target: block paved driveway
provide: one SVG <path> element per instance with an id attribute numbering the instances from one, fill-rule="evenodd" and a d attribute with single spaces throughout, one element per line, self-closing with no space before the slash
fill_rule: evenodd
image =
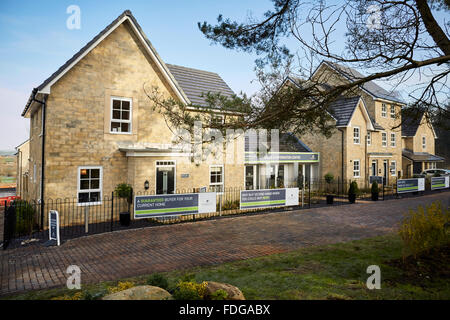
<path id="1" fill-rule="evenodd" d="M 82 284 L 111 280 L 151 273 L 191 267 L 201 265 L 209 265 L 283 252 L 307 246 L 347 241 L 380 235 L 392 232 L 406 210 L 440 199 L 444 206 L 450 207 L 450 191 L 435 194 L 419 197 L 366 203 L 271 213 L 249 216 L 238 216 L 231 218 L 129 230 L 90 236 L 67 241 L 59 247 L 44 247 L 40 245 L 31 245 L 17 249 L 0 250 L 0 296 L 30 290 L 64 286 L 68 275 L 64 273 L 69 265 L 78 265 L 82 270 L 81 278 Z"/>

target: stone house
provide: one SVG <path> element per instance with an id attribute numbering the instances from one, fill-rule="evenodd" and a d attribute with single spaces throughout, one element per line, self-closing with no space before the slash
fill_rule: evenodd
<path id="1" fill-rule="evenodd" d="M 215 73 L 178 66 L 165 64 L 143 32 L 138 23 L 130 11 L 125 11 L 45 81 L 32 91 L 22 115 L 30 120 L 29 159 L 29 178 L 27 199 L 49 199 L 64 198 L 77 199 L 78 203 L 98 204 L 104 196 L 110 196 L 118 183 L 129 183 L 136 192 L 171 193 L 203 187 L 219 191 L 227 187 L 244 187 L 244 171 L 243 160 L 238 160 L 239 155 L 243 158 L 243 152 L 234 154 L 234 161 L 229 162 L 210 156 L 200 163 L 193 163 L 191 153 L 178 150 L 173 143 L 173 129 L 168 126 L 162 114 L 156 110 L 146 94 L 146 88 L 157 87 L 163 97 L 175 99 L 187 105 L 194 104 L 201 106 L 206 104 L 202 93 L 211 92 L 231 96 L 233 92 L 220 76 Z M 243 138 L 232 141 L 236 150 L 244 150 Z M 229 113 L 223 110 L 213 110 L 222 121 Z M 191 112 L 202 112 L 199 108 Z"/>
<path id="2" fill-rule="evenodd" d="M 130 11 L 125 11 L 45 81 L 33 90 L 22 114 L 30 120 L 29 159 L 27 199 L 40 200 L 63 198 L 76 199 L 79 204 L 99 205 L 103 197 L 111 195 L 118 183 L 129 183 L 136 193 L 154 193 L 158 194 L 191 192 L 204 188 L 221 193 L 226 188 L 235 190 L 261 188 L 275 184 L 279 186 L 298 182 L 299 163 L 317 164 L 320 156 L 297 141 L 283 144 L 281 164 L 270 159 L 253 162 L 246 158 L 245 134 L 224 141 L 224 152 L 211 152 L 201 161 L 196 161 L 192 150 L 186 151 L 183 147 L 174 143 L 174 133 L 177 129 L 170 126 L 162 113 L 158 112 L 146 93 L 155 87 L 164 98 L 170 98 L 191 107 L 190 113 L 206 115 L 212 121 L 227 121 L 227 117 L 243 116 L 228 110 L 214 109 L 204 112 L 208 106 L 204 94 L 209 92 L 231 97 L 234 93 L 219 75 L 215 73 L 165 63 L 145 35 Z M 299 172 L 304 172 L 307 166 L 302 166 Z"/>
<path id="3" fill-rule="evenodd" d="M 383 176 L 385 184 L 393 184 L 402 174 L 401 108 L 405 105 L 397 95 L 390 93 L 373 82 L 368 82 L 355 90 L 349 96 L 337 98 L 330 107 L 335 128 L 329 138 L 319 134 L 306 134 L 298 137 L 314 151 L 320 152 L 321 158 L 317 175 L 323 178 L 325 174 L 332 173 L 335 178 L 343 179 L 344 181 L 353 180 L 357 181 L 360 187 L 369 187 L 369 176 Z M 356 70 L 323 60 L 311 77 L 312 81 L 330 86 L 352 82 L 364 76 Z M 295 78 L 289 78 L 290 82 L 301 87 L 301 81 Z"/>
<path id="4" fill-rule="evenodd" d="M 437 163 L 444 162 L 444 158 L 439 156 L 435 155 L 435 139 L 438 138 L 429 118 L 423 112 L 419 117 L 415 117 L 403 115 L 402 132 L 402 154 L 403 158 L 402 163 L 403 172 L 406 177 L 411 177 L 415 174 L 419 174 L 424 170 L 437 168 Z"/>

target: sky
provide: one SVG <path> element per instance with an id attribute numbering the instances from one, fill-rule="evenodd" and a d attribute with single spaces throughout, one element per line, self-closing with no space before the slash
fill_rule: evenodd
<path id="1" fill-rule="evenodd" d="M 252 54 L 225 49 L 221 46 L 213 44 L 199 31 L 196 23 L 206 21 L 214 24 L 219 13 L 241 22 L 250 14 L 257 17 L 273 6 L 269 0 L 174 0 L 170 1 L 152 0 L 141 1 L 129 0 L 125 1 L 32 1 L 0 0 L 0 36 L 2 43 L 0 50 L 0 144 L 0 150 L 12 150 L 29 137 L 29 119 L 25 119 L 20 116 L 33 88 L 39 85 L 125 10 L 130 9 L 164 62 L 216 72 L 225 80 L 234 92 L 251 94 L 257 91 L 258 85 L 255 81 L 254 61 L 257 57 Z M 66 22 L 70 15 L 66 10 L 71 5 L 78 5 L 81 11 L 81 29 L 67 29 Z M 338 32 L 345 33 L 344 24 L 337 25 Z"/>

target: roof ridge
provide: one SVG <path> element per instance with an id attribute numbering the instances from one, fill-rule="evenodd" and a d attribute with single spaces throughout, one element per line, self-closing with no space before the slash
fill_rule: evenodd
<path id="1" fill-rule="evenodd" d="M 218 73 L 210 71 L 199 69 L 194 68 L 190 67 L 183 66 L 172 64 L 166 63 L 167 66 L 170 66 L 168 65 L 175 67 L 187 69 L 192 70 L 208 73 L 215 74 L 213 75 L 218 75 Z"/>

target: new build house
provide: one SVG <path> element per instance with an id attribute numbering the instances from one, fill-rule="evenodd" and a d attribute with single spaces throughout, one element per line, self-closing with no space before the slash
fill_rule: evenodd
<path id="1" fill-rule="evenodd" d="M 431 125 L 426 117 L 422 117 L 418 122 L 414 123 L 402 119 L 402 108 L 405 104 L 397 94 L 389 92 L 371 81 L 357 88 L 354 93 L 349 96 L 338 98 L 330 107 L 334 123 L 334 129 L 330 138 L 314 134 L 306 134 L 299 138 L 311 148 L 321 154 L 321 159 L 316 176 L 323 176 L 328 173 L 345 180 L 356 180 L 360 186 L 368 186 L 370 176 L 382 176 L 384 184 L 392 184 L 398 179 L 404 177 L 411 177 L 413 172 L 418 174 L 424 169 L 435 166 L 436 161 L 443 161 L 440 157 L 434 155 L 434 139 L 437 138 Z M 323 61 L 313 74 L 312 79 L 317 82 L 332 86 L 355 81 L 365 76 L 354 69 L 329 62 Z M 301 81 L 295 78 L 289 78 L 288 82 L 300 87 Z"/>
<path id="2" fill-rule="evenodd" d="M 165 63 L 145 35 L 131 12 L 125 11 L 45 81 L 33 90 L 22 115 L 30 120 L 30 131 L 26 198 L 31 199 L 47 199 L 66 198 L 75 199 L 82 204 L 99 204 L 103 196 L 110 196 L 118 183 L 129 183 L 136 192 L 168 194 L 203 188 L 221 193 L 225 188 L 251 189 L 297 182 L 298 172 L 306 173 L 306 164 L 318 163 L 318 155 L 297 141 L 289 149 L 283 149 L 284 158 L 278 158 L 282 164 L 274 164 L 271 159 L 246 158 L 244 135 L 232 140 L 226 149 L 235 150 L 231 155 L 233 161 L 211 155 L 199 163 L 193 161 L 192 153 L 181 150 L 173 144 L 173 130 L 161 113 L 154 109 L 154 105 L 147 95 L 145 88 L 156 87 L 165 98 L 171 98 L 187 105 L 196 105 L 192 112 L 202 112 L 201 106 L 206 106 L 204 94 L 210 92 L 230 97 L 234 93 L 220 76 L 215 73 Z M 225 110 L 214 109 L 215 115 L 224 122 L 226 116 L 240 116 Z"/>

